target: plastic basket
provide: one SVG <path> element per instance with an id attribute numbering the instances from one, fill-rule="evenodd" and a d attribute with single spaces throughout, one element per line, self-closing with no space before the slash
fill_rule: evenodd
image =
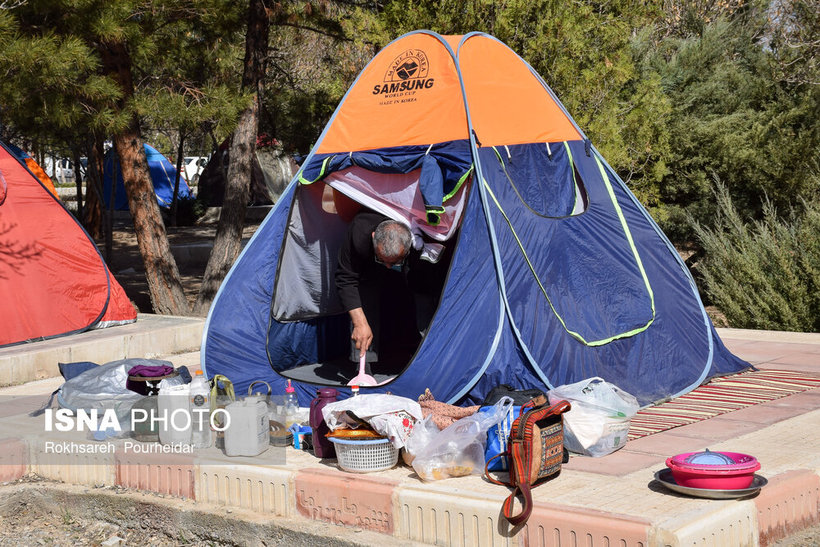
<path id="1" fill-rule="evenodd" d="M 334 443 L 339 467 L 346 471 L 360 473 L 375 472 L 389 469 L 395 466 L 398 460 L 398 451 L 388 439 L 375 439 L 353 440 L 334 438 L 328 438 Z"/>

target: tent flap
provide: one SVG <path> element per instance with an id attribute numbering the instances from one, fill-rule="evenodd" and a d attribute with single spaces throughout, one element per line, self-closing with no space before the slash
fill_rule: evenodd
<path id="1" fill-rule="evenodd" d="M 304 184 L 311 184 L 333 173 L 355 166 L 378 173 L 395 174 L 408 173 L 417 169 L 421 169 L 419 184 L 427 211 L 430 224 L 437 225 L 445 199 L 453 196 L 464 182 L 472 167 L 472 156 L 468 140 L 461 140 L 422 146 L 410 146 L 371 150 L 344 154 L 317 154 L 307 163 L 300 173 L 300 181 Z"/>

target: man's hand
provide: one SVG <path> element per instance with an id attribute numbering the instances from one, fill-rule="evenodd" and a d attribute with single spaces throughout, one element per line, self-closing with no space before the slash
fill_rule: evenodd
<path id="1" fill-rule="evenodd" d="M 360 357 L 365 354 L 367 350 L 370 346 L 373 340 L 373 334 L 362 308 L 355 308 L 349 312 L 352 321 L 353 327 L 351 338 L 354 342 L 356 347 L 360 352 Z"/>

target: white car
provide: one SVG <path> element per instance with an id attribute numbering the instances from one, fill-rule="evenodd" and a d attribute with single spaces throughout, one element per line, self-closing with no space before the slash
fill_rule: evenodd
<path id="1" fill-rule="evenodd" d="M 183 172 L 187 181 L 191 184 L 196 184 L 198 181 L 200 173 L 201 174 L 208 162 L 208 157 L 195 157 L 184 157 L 183 164 Z"/>
<path id="2" fill-rule="evenodd" d="M 46 168 L 46 173 L 56 181 L 61 183 L 74 181 L 74 173 L 73 164 L 70 160 L 63 158 L 60 159 L 46 158 L 45 164 Z"/>

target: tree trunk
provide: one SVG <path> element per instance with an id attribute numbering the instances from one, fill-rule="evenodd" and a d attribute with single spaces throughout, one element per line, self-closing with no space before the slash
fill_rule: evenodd
<path id="1" fill-rule="evenodd" d="M 229 156 L 228 176 L 225 187 L 225 194 L 216 235 L 194 311 L 197 316 L 206 314 L 222 281 L 239 254 L 246 207 L 249 195 L 252 160 L 255 155 L 258 121 L 260 87 L 265 71 L 264 62 L 267 55 L 270 21 L 264 0 L 250 0 L 242 83 L 243 89 L 253 91 L 253 103 L 241 113 L 239 122 L 233 134 Z"/>
<path id="2" fill-rule="evenodd" d="M 114 211 L 117 201 L 118 180 L 122 177 L 121 172 L 119 155 L 116 149 L 116 140 L 112 146 L 111 169 L 109 180 L 110 181 L 109 200 L 107 204 L 103 203 L 103 217 L 105 240 L 106 259 L 110 261 L 113 247 L 113 221 Z M 103 171 L 103 183 L 105 186 L 105 177 Z"/>
<path id="3" fill-rule="evenodd" d="M 129 125 L 113 137 L 114 146 L 120 160 L 120 166 L 139 247 L 145 268 L 153 310 L 157 314 L 188 315 L 189 311 L 176 263 L 172 254 L 153 188 L 147 161 L 136 115 L 132 115 Z M 101 50 L 104 69 L 117 79 L 123 90 L 123 97 L 119 106 L 123 109 L 134 94 L 130 56 L 124 44 L 116 42 L 102 45 Z"/>
<path id="4" fill-rule="evenodd" d="M 178 209 L 178 198 L 180 182 L 180 178 L 182 177 L 184 150 L 184 139 L 183 133 L 180 129 L 176 163 L 176 174 L 174 182 L 174 188 L 172 197 L 172 201 L 170 213 L 170 218 L 171 226 L 178 226 L 178 221 L 177 217 Z"/>
<path id="5" fill-rule="evenodd" d="M 75 145 L 72 149 L 72 157 L 74 164 L 75 185 L 76 191 L 77 217 L 81 222 L 84 216 L 83 209 L 83 191 L 82 193 L 83 178 L 81 174 L 81 169 L 80 154 L 78 149 Z"/>
<path id="6" fill-rule="evenodd" d="M 86 180 L 86 191 L 84 224 L 87 230 L 95 239 L 99 240 L 103 235 L 103 205 L 103 143 L 101 139 L 95 136 L 95 138 L 88 155 L 88 168 Z M 106 261 L 110 258 L 106 256 Z"/>

